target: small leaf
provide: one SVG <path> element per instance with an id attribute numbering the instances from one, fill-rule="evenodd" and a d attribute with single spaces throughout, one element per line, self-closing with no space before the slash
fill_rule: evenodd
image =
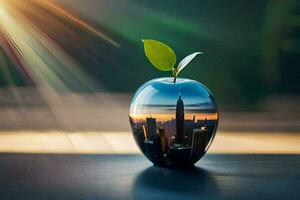
<path id="1" fill-rule="evenodd" d="M 195 57 L 196 56 L 199 54 L 204 54 L 201 52 L 197 52 L 193 53 L 185 57 L 179 64 L 177 68 L 177 75 L 178 75 L 180 71 L 186 67 Z"/>
<path id="2" fill-rule="evenodd" d="M 176 56 L 174 52 L 170 47 L 163 43 L 155 40 L 147 39 L 142 39 L 142 40 L 144 44 L 144 50 L 147 57 L 152 64 L 153 65 L 158 69 L 164 71 L 171 71 L 176 62 Z"/>

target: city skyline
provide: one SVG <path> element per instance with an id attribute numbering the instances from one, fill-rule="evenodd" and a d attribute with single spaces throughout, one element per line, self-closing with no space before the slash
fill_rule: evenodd
<path id="1" fill-rule="evenodd" d="M 175 106 L 171 105 L 168 106 L 174 108 L 172 114 L 168 113 L 164 113 L 130 114 L 130 119 L 136 142 L 137 142 L 142 151 L 154 164 L 170 166 L 190 165 L 196 162 L 203 156 L 210 141 L 214 134 L 218 118 L 218 113 L 191 113 L 186 111 L 184 101 L 180 95 L 178 95 Z M 151 104 L 149 107 L 153 107 Z"/>

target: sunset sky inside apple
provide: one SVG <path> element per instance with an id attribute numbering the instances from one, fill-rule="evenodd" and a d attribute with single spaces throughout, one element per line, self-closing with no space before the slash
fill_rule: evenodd
<path id="1" fill-rule="evenodd" d="M 137 122 L 141 122 L 145 121 L 147 117 L 156 118 L 157 121 L 168 121 L 176 118 L 175 113 L 174 111 L 174 114 L 159 114 L 155 113 L 151 114 L 130 114 L 130 117 Z M 218 113 L 186 113 L 185 116 L 185 120 L 192 120 L 195 115 L 195 121 L 200 120 L 206 120 L 204 119 L 211 120 L 217 120 L 219 116 L 218 117 Z"/>

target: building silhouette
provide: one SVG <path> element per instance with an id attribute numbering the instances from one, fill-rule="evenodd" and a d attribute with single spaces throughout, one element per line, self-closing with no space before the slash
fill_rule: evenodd
<path id="1" fill-rule="evenodd" d="M 194 129 L 193 131 L 193 135 L 191 151 L 191 158 L 192 162 L 197 161 L 203 155 L 204 155 L 205 150 L 207 145 L 207 139 L 208 133 L 207 129 L 203 128 L 199 129 Z"/>
<path id="2" fill-rule="evenodd" d="M 184 126 L 184 104 L 182 98 L 181 100 L 181 96 L 180 95 L 177 101 L 176 108 L 176 144 L 183 144 L 185 143 Z"/>
<path id="3" fill-rule="evenodd" d="M 146 118 L 146 126 L 147 130 L 146 128 L 147 136 L 148 140 L 154 141 L 153 140 L 156 135 L 157 135 L 157 131 L 156 120 L 155 118 L 148 117 L 150 118 Z"/>
<path id="4" fill-rule="evenodd" d="M 186 138 L 186 145 L 191 146 L 192 144 L 193 131 L 196 127 L 197 126 L 196 122 L 195 124 L 193 120 L 185 120 L 184 123 L 184 131 Z"/>
<path id="5" fill-rule="evenodd" d="M 164 131 L 168 141 L 167 141 L 169 146 L 174 144 L 174 139 L 176 135 L 176 121 L 174 120 L 170 120 L 172 121 L 168 121 L 163 124 Z"/>
<path id="6" fill-rule="evenodd" d="M 158 135 L 155 135 L 152 141 L 148 140 L 146 140 L 144 141 L 145 149 L 145 155 L 155 164 L 159 164 L 162 160 L 161 158 L 162 154 L 161 149 L 161 145 L 160 140 Z"/>
<path id="7" fill-rule="evenodd" d="M 191 147 L 185 146 L 179 147 L 171 146 L 168 154 L 168 158 L 172 164 L 172 165 L 177 166 L 182 166 L 187 164 L 190 163 Z"/>
<path id="8" fill-rule="evenodd" d="M 163 154 L 167 153 L 168 147 L 168 140 L 165 134 L 164 128 L 162 127 L 160 127 L 158 131 L 159 131 L 159 135 L 161 147 L 161 151 Z"/>

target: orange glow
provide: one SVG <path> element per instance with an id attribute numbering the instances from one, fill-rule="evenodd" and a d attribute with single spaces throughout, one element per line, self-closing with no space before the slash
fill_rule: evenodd
<path id="1" fill-rule="evenodd" d="M 141 154 L 130 132 L 73 132 L 53 130 L 47 131 L 0 131 L 0 153 L 32 153 L 71 154 Z M 238 132 L 234 133 L 230 132 L 218 132 L 215 139 L 208 153 L 237 154 L 293 154 L 300 155 L 300 147 L 299 143 L 300 139 L 300 134 L 290 133 L 285 132 L 280 134 L 276 134 L 269 132 Z"/>
<path id="2" fill-rule="evenodd" d="M 171 118 L 175 119 L 176 118 L 175 114 L 157 114 L 153 113 L 155 114 L 130 114 L 130 117 L 137 121 L 146 121 L 144 120 L 148 117 L 156 118 L 159 121 L 167 121 L 173 119 Z M 204 119 L 211 120 L 217 120 L 218 118 L 218 113 L 185 113 L 185 120 L 192 120 L 195 115 L 195 120 L 206 120 Z"/>

